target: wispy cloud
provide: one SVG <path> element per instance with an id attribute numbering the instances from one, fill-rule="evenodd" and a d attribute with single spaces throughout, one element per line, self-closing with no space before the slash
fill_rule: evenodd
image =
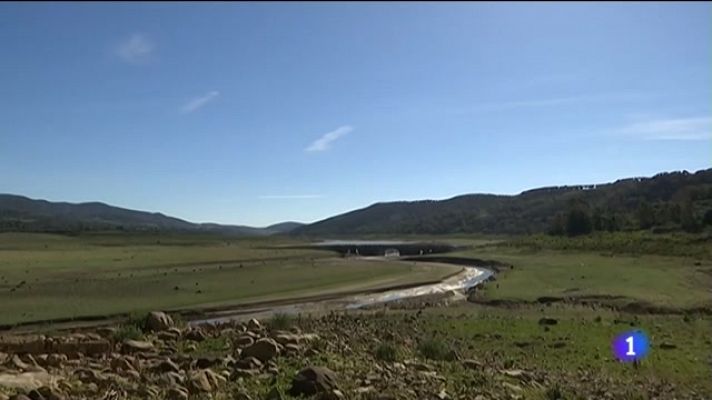
<path id="1" fill-rule="evenodd" d="M 316 194 L 305 194 L 301 195 L 297 194 L 298 195 L 262 195 L 257 197 L 260 199 L 283 200 L 286 199 L 313 199 L 322 198 L 325 196 Z"/>
<path id="2" fill-rule="evenodd" d="M 128 63 L 136 65 L 148 63 L 153 59 L 155 51 L 155 47 L 154 43 L 142 34 L 137 33 L 132 35 L 117 46 L 115 52 L 120 59 Z"/>
<path id="3" fill-rule="evenodd" d="M 344 136 L 354 129 L 350 126 L 343 126 L 336 129 L 325 134 L 318 139 L 311 143 L 304 151 L 311 152 L 322 152 L 328 150 L 331 146 L 333 142 Z"/>
<path id="4" fill-rule="evenodd" d="M 614 133 L 626 135 L 644 140 L 708 140 L 712 139 L 712 117 L 694 117 L 692 118 L 649 119 L 644 121 L 634 122 L 614 131 Z"/>
<path id="5" fill-rule="evenodd" d="M 186 113 L 191 113 L 201 108 L 211 101 L 218 97 L 221 94 L 217 91 L 213 90 L 204 95 L 197 97 L 192 99 L 183 106 L 182 110 Z"/>

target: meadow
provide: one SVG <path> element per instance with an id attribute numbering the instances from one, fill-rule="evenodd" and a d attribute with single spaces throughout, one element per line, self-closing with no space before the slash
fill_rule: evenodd
<path id="1" fill-rule="evenodd" d="M 277 248 L 276 246 L 300 244 L 290 239 L 242 239 L 204 235 L 100 234 L 75 236 L 5 233 L 0 235 L 0 324 L 141 312 L 156 309 L 170 310 L 235 305 L 242 303 L 335 293 L 345 290 L 358 290 L 436 280 L 455 271 L 455 267 L 443 268 L 386 261 L 342 259 L 332 253 L 323 251 Z"/>

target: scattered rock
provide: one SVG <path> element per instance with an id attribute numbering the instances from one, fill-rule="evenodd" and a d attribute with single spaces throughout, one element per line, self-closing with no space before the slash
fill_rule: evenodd
<path id="1" fill-rule="evenodd" d="M 251 331 L 258 331 L 262 329 L 262 325 L 258 320 L 253 318 L 254 319 L 250 319 L 247 324 L 247 329 Z"/>
<path id="2" fill-rule="evenodd" d="M 242 347 L 250 346 L 255 342 L 254 338 L 248 335 L 242 335 L 235 340 L 235 345 Z"/>
<path id="3" fill-rule="evenodd" d="M 234 368 L 237 369 L 243 370 L 258 369 L 262 368 L 263 364 L 260 360 L 255 357 L 247 357 L 237 361 L 233 363 Z"/>
<path id="4" fill-rule="evenodd" d="M 483 368 L 483 364 L 480 362 L 476 360 L 472 359 L 467 359 L 462 361 L 463 366 L 466 368 L 474 370 L 481 369 Z"/>
<path id="5" fill-rule="evenodd" d="M 191 340 L 198 342 L 201 342 L 207 339 L 207 335 L 199 328 L 195 328 L 190 330 L 185 334 L 186 339 Z"/>
<path id="6" fill-rule="evenodd" d="M 225 381 L 225 377 L 216 373 L 209 369 L 205 369 L 197 371 L 191 373 L 188 380 L 191 392 L 211 392 L 217 389 L 221 383 Z"/>
<path id="7" fill-rule="evenodd" d="M 250 346 L 243 349 L 242 354 L 243 357 L 254 357 L 258 359 L 263 362 L 265 362 L 275 357 L 279 352 L 279 348 L 277 343 L 272 339 L 264 338 L 257 341 Z"/>
<path id="8" fill-rule="evenodd" d="M 50 385 L 53 380 L 52 376 L 46 372 L 25 372 L 20 374 L 12 373 L 0 373 L 0 386 L 10 389 L 15 389 L 27 391 Z"/>
<path id="9" fill-rule="evenodd" d="M 168 330 L 174 326 L 174 322 L 170 316 L 163 312 L 158 311 L 154 311 L 149 313 L 145 320 L 146 328 L 151 331 L 159 332 Z"/>
<path id="10" fill-rule="evenodd" d="M 301 370 L 293 379 L 289 393 L 294 396 L 305 395 L 313 395 L 334 390 L 338 390 L 337 379 L 336 374 L 331 370 L 327 368 L 310 366 Z"/>
<path id="11" fill-rule="evenodd" d="M 126 353 L 130 353 L 151 352 L 155 350 L 154 345 L 150 342 L 126 339 L 122 344 L 122 350 Z"/>

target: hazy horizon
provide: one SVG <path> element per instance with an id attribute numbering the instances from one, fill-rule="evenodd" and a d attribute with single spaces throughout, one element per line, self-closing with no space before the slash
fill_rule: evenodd
<path id="1" fill-rule="evenodd" d="M 0 3 L 0 41 L 5 52 L 0 60 L 0 107 L 0 192 L 56 201 L 79 202 L 98 201 L 119 207 L 156 212 L 194 222 L 263 226 L 286 221 L 311 222 L 380 202 L 448 198 L 471 193 L 514 194 L 537 187 L 602 183 L 678 170 L 694 171 L 709 168 L 712 160 L 712 4 L 708 3 L 192 3 L 108 3 L 42 4 Z"/>

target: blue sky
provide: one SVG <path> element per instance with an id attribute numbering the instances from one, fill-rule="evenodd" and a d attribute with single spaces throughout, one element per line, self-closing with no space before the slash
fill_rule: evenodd
<path id="1" fill-rule="evenodd" d="M 194 221 L 263 225 L 286 220 L 313 221 L 379 201 L 437 199 L 477 192 L 512 194 L 539 186 L 604 182 L 665 171 L 709 169 L 712 159 L 712 3 L 603 3 L 573 3 L 150 3 L 0 4 L 0 191 L 59 201 L 101 201 L 124 207 L 161 212 Z"/>

